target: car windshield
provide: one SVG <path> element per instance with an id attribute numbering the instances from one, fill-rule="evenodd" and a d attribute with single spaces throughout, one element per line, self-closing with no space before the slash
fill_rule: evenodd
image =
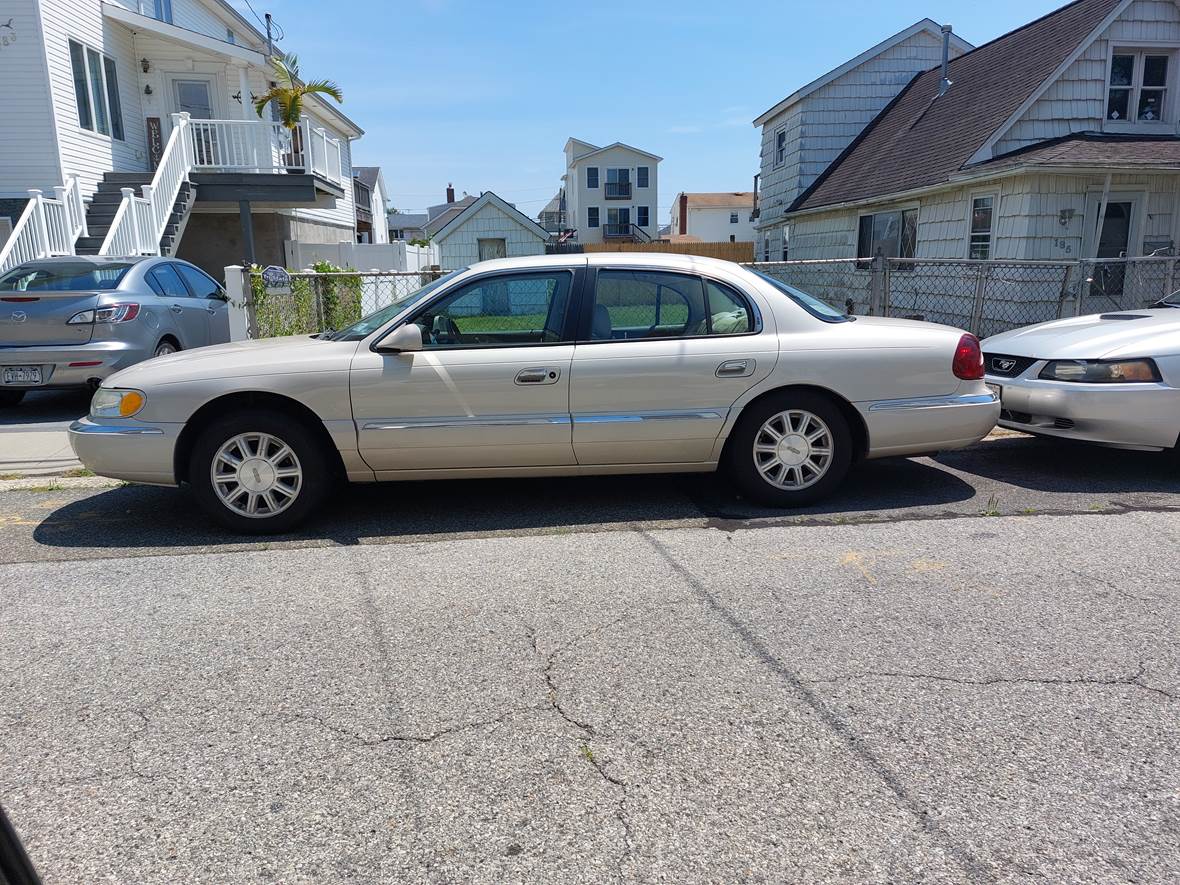
<path id="1" fill-rule="evenodd" d="M 756 275 L 769 283 L 796 303 L 813 316 L 826 322 L 845 322 L 851 319 L 848 315 L 832 307 L 825 302 L 793 286 L 787 284 L 759 270 L 752 270 Z"/>
<path id="2" fill-rule="evenodd" d="M 0 291 L 78 291 L 114 289 L 125 275 L 132 263 L 107 263 L 99 265 L 80 262 L 26 263 L 0 276 Z"/>
<path id="3" fill-rule="evenodd" d="M 454 277 L 466 271 L 465 267 L 446 274 L 409 294 L 400 297 L 389 305 L 370 314 L 350 326 L 322 337 L 329 340 L 340 341 L 358 341 L 366 337 L 403 311 L 424 299 Z"/>

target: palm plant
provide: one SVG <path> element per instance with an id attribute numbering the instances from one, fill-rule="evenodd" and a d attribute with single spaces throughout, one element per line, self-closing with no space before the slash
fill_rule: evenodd
<path id="1" fill-rule="evenodd" d="M 302 113 L 304 96 L 311 94 L 321 94 L 330 96 L 339 103 L 343 103 L 343 95 L 338 85 L 329 80 L 317 80 L 305 82 L 300 81 L 298 58 L 293 53 L 279 57 L 272 58 L 271 63 L 276 76 L 276 84 L 261 96 L 256 99 L 254 105 L 258 115 L 262 116 L 267 104 L 274 102 L 279 111 L 279 122 L 288 129 L 293 131 L 297 129 Z"/>

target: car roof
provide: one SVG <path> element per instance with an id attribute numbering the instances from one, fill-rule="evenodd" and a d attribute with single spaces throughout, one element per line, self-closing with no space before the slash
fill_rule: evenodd
<path id="1" fill-rule="evenodd" d="M 665 269 L 691 272 L 713 268 L 734 270 L 735 262 L 686 254 L 654 252 L 594 252 L 523 256 L 488 260 L 470 266 L 480 271 L 501 270 L 520 270 L 559 266 L 565 267 L 583 265 L 594 267 L 624 267 L 649 266 Z"/>
<path id="2" fill-rule="evenodd" d="M 135 264 L 158 258 L 160 256 L 128 256 L 124 257 L 114 256 L 72 255 L 62 255 L 33 259 L 22 263 L 23 265 L 88 264 L 98 267 L 114 264 Z"/>

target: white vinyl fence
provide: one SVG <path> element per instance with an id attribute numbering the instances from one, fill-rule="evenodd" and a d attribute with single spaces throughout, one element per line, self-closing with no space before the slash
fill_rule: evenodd
<path id="1" fill-rule="evenodd" d="M 338 267 L 363 271 L 377 271 L 407 273 L 425 271 L 438 264 L 438 248 L 435 244 L 425 247 L 411 245 L 403 241 L 379 244 L 343 242 L 326 244 L 311 243 L 289 240 L 284 243 L 286 264 L 288 268 L 308 269 L 320 261 L 326 261 Z"/>

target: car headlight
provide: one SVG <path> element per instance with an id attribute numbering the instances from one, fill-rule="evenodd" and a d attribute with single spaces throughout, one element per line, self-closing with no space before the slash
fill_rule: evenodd
<path id="1" fill-rule="evenodd" d="M 1159 382 L 1161 378 L 1156 365 L 1152 359 L 1141 359 L 1104 361 L 1100 360 L 1058 360 L 1048 362 L 1038 375 L 1040 379 L 1088 383 L 1108 383 Z"/>
<path id="2" fill-rule="evenodd" d="M 90 414 L 94 417 L 131 417 L 140 412 L 146 403 L 146 396 L 141 390 L 100 388 L 95 393 L 91 401 Z"/>

